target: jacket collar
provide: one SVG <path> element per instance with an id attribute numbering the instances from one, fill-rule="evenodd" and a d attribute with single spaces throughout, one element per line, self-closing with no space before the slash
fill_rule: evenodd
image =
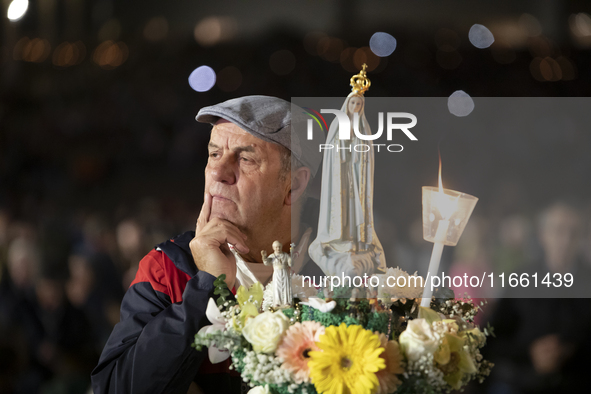
<path id="1" fill-rule="evenodd" d="M 156 250 L 159 250 L 165 253 L 173 262 L 177 268 L 191 277 L 197 274 L 198 270 L 194 262 L 189 245 L 190 241 L 195 237 L 195 231 L 188 231 L 164 242 L 156 246 Z"/>

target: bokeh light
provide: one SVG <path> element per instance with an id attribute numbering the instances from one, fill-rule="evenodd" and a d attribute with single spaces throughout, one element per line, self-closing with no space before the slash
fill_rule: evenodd
<path id="1" fill-rule="evenodd" d="M 586 13 L 582 12 L 574 15 L 574 20 L 575 34 L 583 37 L 587 36 L 591 36 L 591 17 Z"/>
<path id="2" fill-rule="evenodd" d="M 75 65 L 81 63 L 84 58 L 86 54 L 86 49 L 83 43 L 79 41 L 72 43 L 66 41 L 62 43 L 56 47 L 53 54 L 52 61 L 55 66 L 62 67 L 67 67 Z"/>
<path id="3" fill-rule="evenodd" d="M 24 60 L 23 57 L 24 48 L 29 44 L 30 40 L 29 38 L 25 36 L 20 39 L 15 45 L 13 51 L 13 59 L 18 61 L 20 60 Z"/>
<path id="4" fill-rule="evenodd" d="M 75 64 L 76 58 L 75 47 L 67 41 L 57 46 L 54 51 L 53 58 L 53 64 L 59 67 L 67 67 Z"/>
<path id="5" fill-rule="evenodd" d="M 163 41 L 167 37 L 169 26 L 167 19 L 165 17 L 159 16 L 150 19 L 146 24 L 144 28 L 143 33 L 145 39 L 151 42 L 156 42 Z"/>
<path id="6" fill-rule="evenodd" d="M 287 50 L 278 50 L 271 55 L 269 59 L 269 64 L 272 71 L 276 74 L 281 76 L 286 75 L 293 71 L 296 63 L 296 59 L 294 55 L 291 51 Z"/>
<path id="7" fill-rule="evenodd" d="M 380 63 L 380 58 L 373 53 L 369 47 L 363 47 L 356 50 L 353 56 L 353 64 L 356 70 L 358 71 L 362 69 L 363 64 L 367 64 L 367 72 L 372 71 L 376 69 Z"/>
<path id="8" fill-rule="evenodd" d="M 469 39 L 472 44 L 476 47 L 480 49 L 488 48 L 492 45 L 494 41 L 494 37 L 492 33 L 489 29 L 482 25 L 478 24 L 474 24 L 469 31 Z"/>
<path id="9" fill-rule="evenodd" d="M 13 51 L 13 56 L 14 60 L 23 60 L 23 61 L 39 63 L 45 61 L 51 52 L 51 46 L 47 40 L 38 38 L 30 39 L 27 37 L 22 37 L 16 44 Z"/>
<path id="10" fill-rule="evenodd" d="M 451 94 L 448 99 L 448 108 L 451 114 L 459 117 L 463 117 L 469 115 L 473 111 L 474 107 L 474 102 L 472 98 L 468 94 L 462 90 L 458 90 Z"/>
<path id="11" fill-rule="evenodd" d="M 190 74 L 189 79 L 189 84 L 194 91 L 200 92 L 204 92 L 208 91 L 215 85 L 216 81 L 216 74 L 214 70 L 208 66 L 204 65 L 197 68 Z"/>
<path id="12" fill-rule="evenodd" d="M 10 4 L 7 11 L 7 17 L 10 21 L 15 22 L 23 18 L 28 8 L 29 3 L 28 0 L 13 0 Z"/>
<path id="13" fill-rule="evenodd" d="M 591 47 L 591 17 L 586 13 L 582 12 L 577 14 L 571 14 L 568 21 L 570 30 L 571 36 L 573 40 L 577 46 L 583 48 L 587 48 Z"/>
<path id="14" fill-rule="evenodd" d="M 530 63 L 530 72 L 533 78 L 537 80 L 538 81 L 545 81 L 545 79 L 543 76 L 541 72 L 541 63 L 543 59 L 540 57 L 535 57 Z"/>
<path id="15" fill-rule="evenodd" d="M 117 68 L 126 61 L 129 53 L 127 45 L 122 42 L 115 42 L 108 40 L 99 45 L 95 50 L 93 56 L 93 61 L 102 68 L 107 70 Z"/>
<path id="16" fill-rule="evenodd" d="M 383 32 L 376 32 L 371 36 L 369 44 L 370 48 L 374 54 L 380 57 L 386 57 L 391 55 L 395 51 L 397 44 L 396 39 L 391 35 L 387 33 Z"/>
<path id="17" fill-rule="evenodd" d="M 224 41 L 230 40 L 234 37 L 236 30 L 236 22 L 234 18 L 230 17 L 223 17 L 211 16 L 202 20 L 195 26 L 194 35 L 195 40 L 201 45 L 205 47 L 212 46 Z"/>
<path id="18" fill-rule="evenodd" d="M 534 79 L 542 82 L 549 81 L 553 82 L 563 80 L 573 80 L 576 76 L 574 68 L 570 61 L 564 57 L 560 57 L 556 59 L 547 56 L 547 57 L 535 57 L 530 64 L 530 71 Z"/>
<path id="19" fill-rule="evenodd" d="M 240 70 L 236 67 L 232 66 L 228 66 L 219 71 L 217 75 L 217 79 L 216 83 L 220 89 L 225 92 L 232 92 L 236 90 L 241 86 L 242 82 L 242 74 Z"/>

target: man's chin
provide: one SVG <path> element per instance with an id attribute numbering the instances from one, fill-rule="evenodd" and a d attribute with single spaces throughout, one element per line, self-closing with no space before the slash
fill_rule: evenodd
<path id="1" fill-rule="evenodd" d="M 210 220 L 214 218 L 216 218 L 224 220 L 229 222 L 235 225 L 240 228 L 240 224 L 239 226 L 240 221 L 236 216 L 236 215 L 226 211 L 220 211 L 213 209 L 211 213 L 210 214 Z"/>

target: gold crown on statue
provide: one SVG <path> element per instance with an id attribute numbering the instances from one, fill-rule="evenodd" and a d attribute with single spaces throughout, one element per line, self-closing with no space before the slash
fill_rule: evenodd
<path id="1" fill-rule="evenodd" d="M 350 78 L 350 84 L 352 87 L 352 91 L 361 95 L 368 90 L 371 84 L 370 80 L 367 78 L 366 74 L 367 64 L 363 64 L 362 69 L 359 73 Z"/>

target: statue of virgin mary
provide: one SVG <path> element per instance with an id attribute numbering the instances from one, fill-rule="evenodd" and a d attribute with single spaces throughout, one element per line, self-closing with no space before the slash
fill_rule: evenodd
<path id="1" fill-rule="evenodd" d="M 317 237 L 309 247 L 309 255 L 324 271 L 326 275 L 355 274 L 372 274 L 377 270 L 384 271 L 386 266 L 383 249 L 375 232 L 373 222 L 373 197 L 374 157 L 373 146 L 358 138 L 355 129 L 359 134 L 372 135 L 365 114 L 365 100 L 363 96 L 364 89 L 353 83 L 353 79 L 360 76 L 365 77 L 365 69 L 359 75 L 352 78 L 353 91 L 346 99 L 341 109 L 350 118 L 350 139 L 344 140 L 339 139 L 339 123 L 336 118 L 331 124 L 327 137 L 326 144 L 330 144 L 334 148 L 324 150 L 319 220 Z"/>

